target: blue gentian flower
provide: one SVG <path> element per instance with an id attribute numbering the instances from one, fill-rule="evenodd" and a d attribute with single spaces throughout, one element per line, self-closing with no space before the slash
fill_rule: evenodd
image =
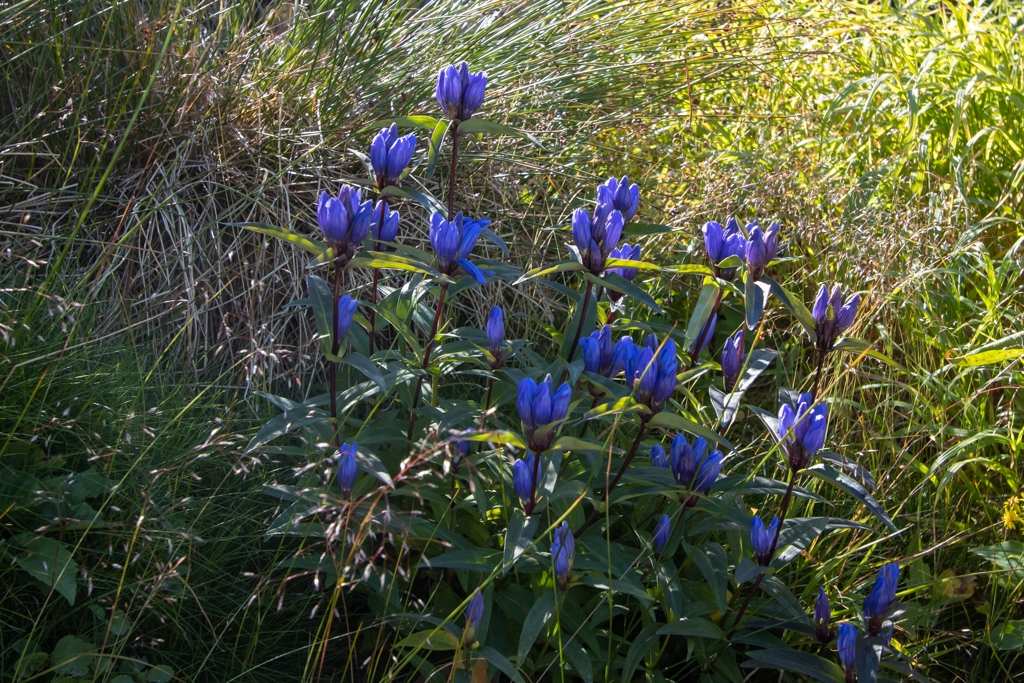
<path id="1" fill-rule="evenodd" d="M 351 493 L 358 471 L 356 458 L 357 446 L 356 442 L 349 445 L 343 444 L 337 454 L 337 477 L 339 485 L 342 490 L 344 500 L 350 500 Z"/>
<path id="2" fill-rule="evenodd" d="M 334 249 L 337 256 L 346 255 L 350 258 L 354 253 L 355 248 L 365 239 L 369 231 L 373 206 L 372 200 L 361 201 L 361 191 L 346 185 L 340 189 L 338 198 L 330 198 L 326 192 L 321 192 L 317 210 L 318 225 L 328 245 Z"/>
<path id="3" fill-rule="evenodd" d="M 696 338 L 688 351 L 690 358 L 694 360 L 698 358 L 704 350 L 709 344 L 713 336 L 717 320 L 718 314 L 716 310 L 712 314 L 709 320 L 706 324 L 707 328 L 703 335 Z"/>
<path id="4" fill-rule="evenodd" d="M 670 462 L 665 450 L 661 445 L 655 444 L 652 448 L 650 454 L 650 459 L 653 466 L 664 468 L 670 468 Z"/>
<path id="5" fill-rule="evenodd" d="M 635 261 L 639 261 L 641 256 L 640 245 L 638 244 L 632 247 L 628 243 L 612 250 L 609 258 Z M 615 273 L 629 281 L 633 281 L 638 272 L 638 268 L 628 267 L 609 268 L 607 273 Z M 608 288 L 605 289 L 611 301 L 616 302 L 625 296 L 624 293 Z"/>
<path id="6" fill-rule="evenodd" d="M 375 242 L 394 242 L 397 235 L 399 224 L 399 215 L 398 211 L 390 211 L 387 203 L 380 199 L 374 206 L 371 215 L 371 223 L 370 228 L 372 237 Z M 381 217 L 383 213 L 383 228 L 381 228 Z"/>
<path id="7" fill-rule="evenodd" d="M 449 276 L 460 266 L 481 284 L 486 283 L 485 274 L 494 274 L 489 271 L 483 271 L 467 260 L 479 237 L 481 230 L 491 223 L 489 219 L 475 219 L 464 218 L 462 212 L 458 212 L 452 221 L 446 221 L 437 213 L 432 214 L 429 233 L 431 243 L 437 258 L 440 272 Z"/>
<path id="8" fill-rule="evenodd" d="M 370 159 L 378 188 L 382 189 L 389 185 L 397 185 L 405 168 L 409 165 L 416 147 L 416 136 L 411 133 L 399 138 L 396 124 L 392 124 L 389 128 L 381 129 L 374 138 L 371 144 Z"/>
<path id="9" fill-rule="evenodd" d="M 856 647 L 857 629 L 853 624 L 847 623 L 843 623 L 838 626 L 838 635 L 837 646 L 841 663 L 845 672 L 847 681 L 855 680 L 853 676 L 856 664 Z"/>
<path id="10" fill-rule="evenodd" d="M 470 73 L 467 62 L 463 62 L 457 67 L 450 65 L 443 68 L 438 72 L 435 94 L 438 104 L 448 118 L 454 120 L 467 120 L 478 110 L 483 103 L 487 81 L 487 75 L 483 72 Z"/>
<path id="11" fill-rule="evenodd" d="M 830 627 L 831 613 L 831 607 L 826 593 L 823 588 L 819 587 L 819 593 L 816 601 L 814 613 L 815 634 L 817 639 L 821 644 L 826 645 L 835 637 L 835 629 Z"/>
<path id="12" fill-rule="evenodd" d="M 812 458 L 822 447 L 826 436 L 828 411 L 827 404 L 822 403 L 812 408 L 813 398 L 808 392 L 800 395 L 796 412 L 787 404 L 782 405 L 779 415 L 779 437 L 785 448 L 792 468 L 797 472 L 808 466 Z"/>
<path id="13" fill-rule="evenodd" d="M 468 645 L 472 645 L 475 640 L 476 631 L 479 627 L 484 615 L 485 606 L 482 594 L 476 592 L 470 600 L 466 610 L 466 624 L 464 641 Z"/>
<path id="14" fill-rule="evenodd" d="M 467 440 L 458 440 L 456 443 L 456 450 L 460 456 L 465 456 L 468 452 L 473 441 Z"/>
<path id="15" fill-rule="evenodd" d="M 666 401 L 670 398 L 676 387 L 676 377 L 678 366 L 675 341 L 670 339 L 660 346 L 660 351 L 655 352 L 659 345 L 656 335 L 648 335 L 647 343 L 635 355 L 631 355 L 625 359 L 626 380 L 634 391 L 634 400 L 650 407 L 653 412 L 658 412 Z"/>
<path id="16" fill-rule="evenodd" d="M 654 535 L 655 551 L 657 556 L 660 556 L 671 535 L 671 520 L 669 515 L 664 514 L 660 516 L 655 529 Z"/>
<path id="17" fill-rule="evenodd" d="M 867 624 L 869 635 L 876 636 L 881 632 L 882 624 L 891 604 L 895 601 L 900 569 L 899 565 L 895 563 L 887 563 L 880 570 L 870 594 L 865 600 L 863 606 L 864 619 Z"/>
<path id="18" fill-rule="evenodd" d="M 720 450 L 716 450 L 709 453 L 704 457 L 699 459 L 698 469 L 694 479 L 694 489 L 695 493 L 706 495 L 719 476 L 724 460 L 723 454 Z"/>
<path id="19" fill-rule="evenodd" d="M 596 331 L 589 336 L 580 339 L 586 371 L 605 376 L 612 367 L 614 348 L 611 329 L 610 325 L 606 324 L 601 329 Z"/>
<path id="20" fill-rule="evenodd" d="M 623 213 L 613 209 L 611 204 L 598 202 L 592 218 L 584 209 L 576 209 L 572 216 L 573 238 L 584 265 L 594 274 L 599 275 L 604 272 L 605 262 L 617 245 L 624 226 Z"/>
<path id="21" fill-rule="evenodd" d="M 753 547 L 760 566 L 769 566 L 772 560 L 775 549 L 775 536 L 780 524 L 779 518 L 775 517 L 767 528 L 759 516 L 754 516 L 751 521 L 751 543 Z"/>
<path id="22" fill-rule="evenodd" d="M 734 336 L 727 338 L 722 352 L 721 365 L 724 377 L 726 391 L 731 392 L 735 386 L 743 365 L 744 355 L 744 333 L 745 329 L 742 327 Z"/>
<path id="23" fill-rule="evenodd" d="M 567 522 L 563 521 L 560 527 L 556 528 L 553 533 L 553 540 L 551 551 L 552 563 L 559 586 L 563 591 L 567 589 L 571 575 L 575 551 L 575 541 Z"/>
<path id="24" fill-rule="evenodd" d="M 859 294 L 855 294 L 849 301 L 844 303 L 844 298 L 839 285 L 835 284 L 830 294 L 826 285 L 822 284 L 816 297 L 812 310 L 812 317 L 814 321 L 816 334 L 818 338 L 817 347 L 822 351 L 830 351 L 837 340 L 853 323 L 859 301 Z"/>
<path id="25" fill-rule="evenodd" d="M 344 339 L 352 323 L 354 315 L 358 307 L 358 300 L 352 300 L 349 295 L 344 295 L 339 298 L 338 305 L 338 319 L 336 339 L 339 342 Z"/>
<path id="26" fill-rule="evenodd" d="M 571 386 L 567 383 L 563 383 L 555 390 L 550 373 L 539 384 L 530 378 L 523 378 L 518 387 L 517 408 L 527 434 L 529 448 L 540 454 L 549 447 L 557 430 L 553 428 L 547 429 L 549 425 L 564 420 L 567 416 L 569 403 L 571 398 Z"/>
<path id="27" fill-rule="evenodd" d="M 630 185 L 627 175 L 618 180 L 612 176 L 606 182 L 598 186 L 598 203 L 610 204 L 616 210 L 622 214 L 624 224 L 628 224 L 637 213 L 640 193 L 637 183 Z"/>
<path id="28" fill-rule="evenodd" d="M 730 256 L 744 257 L 746 252 L 746 239 L 741 232 L 737 220 L 730 218 L 724 230 L 720 223 L 713 221 L 706 223 L 703 229 L 706 250 L 710 260 L 714 274 L 721 279 L 732 281 L 735 275 L 736 267 L 721 268 L 717 265 Z"/>
<path id="29" fill-rule="evenodd" d="M 701 437 L 696 438 L 692 448 L 683 434 L 676 434 L 670 446 L 671 469 L 678 485 L 689 488 L 693 483 L 698 470 L 698 463 L 703 459 L 707 446 L 706 440 Z"/>
<path id="30" fill-rule="evenodd" d="M 504 338 L 504 330 L 503 311 L 499 306 L 493 306 L 490 312 L 486 326 L 486 332 L 490 346 L 490 350 L 493 352 L 499 352 Z"/>
<path id="31" fill-rule="evenodd" d="M 516 460 L 513 466 L 513 483 L 516 491 L 524 505 L 528 505 L 534 494 L 535 487 L 533 477 L 536 464 L 534 455 L 528 453 L 526 458 L 522 460 Z"/>
<path id="32" fill-rule="evenodd" d="M 768 264 L 776 257 L 778 249 L 778 236 L 781 228 L 777 222 L 772 223 L 767 232 L 762 232 L 759 224 L 755 221 L 747 226 L 748 236 L 745 252 L 748 271 L 755 281 L 760 278 Z"/>

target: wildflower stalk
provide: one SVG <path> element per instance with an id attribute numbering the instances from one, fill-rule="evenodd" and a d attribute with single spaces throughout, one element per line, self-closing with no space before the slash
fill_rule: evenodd
<path id="1" fill-rule="evenodd" d="M 648 432 L 648 424 L 644 421 L 636 438 L 633 443 L 624 463 L 602 496 L 600 502 L 603 502 L 609 498 L 610 494 L 623 475 L 630 464 L 637 451 L 639 445 Z M 581 536 L 584 531 L 596 520 L 599 514 L 598 508 L 596 504 L 591 514 L 587 519 L 575 532 L 576 537 Z"/>
<path id="2" fill-rule="evenodd" d="M 368 352 L 371 357 L 374 351 L 375 329 L 375 308 L 377 301 L 377 297 L 379 273 L 379 268 L 375 267 L 373 277 L 371 292 L 371 307 L 369 313 L 369 317 L 370 327 L 368 337 Z M 378 220 L 378 236 L 383 230 L 386 205 L 382 199 Z M 380 242 L 374 241 L 374 251 L 379 251 L 380 247 Z"/>
<path id="3" fill-rule="evenodd" d="M 333 291 L 332 355 L 336 357 L 340 349 L 340 340 L 338 335 L 339 319 L 339 309 L 340 287 L 343 267 L 339 260 L 335 260 Z M 334 420 L 334 439 L 336 448 L 340 450 L 341 446 L 340 437 L 340 425 L 338 421 L 338 415 L 336 399 L 336 385 L 337 363 L 333 361 L 328 361 L 330 401 L 330 409 L 331 415 Z"/>
<path id="4" fill-rule="evenodd" d="M 430 356 L 432 351 L 440 320 L 444 307 L 448 284 L 442 284 L 438 307 L 434 317 L 428 343 L 424 353 L 424 358 L 420 368 L 426 370 L 429 364 Z M 423 378 L 423 373 L 418 378 L 411 409 L 407 436 L 407 440 L 411 442 L 415 421 L 415 410 L 417 409 L 422 390 Z"/>
<path id="5" fill-rule="evenodd" d="M 581 312 L 580 319 L 570 350 L 567 363 L 571 363 L 580 339 L 586 316 L 587 309 L 593 288 L 593 283 L 588 281 L 587 287 L 585 293 L 581 306 Z M 563 375 L 564 378 L 564 370 Z"/>
<path id="6" fill-rule="evenodd" d="M 821 378 L 824 371 L 824 362 L 828 353 L 827 350 L 819 349 L 819 353 L 816 376 L 815 375 L 815 380 L 811 394 L 812 401 L 816 400 L 817 398 Z"/>

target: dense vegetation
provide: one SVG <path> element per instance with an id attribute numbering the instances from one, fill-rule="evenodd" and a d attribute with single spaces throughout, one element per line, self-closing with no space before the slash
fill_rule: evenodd
<path id="1" fill-rule="evenodd" d="M 605 2 L 457 3 L 347 2 L 301 6 L 27 0 L 0 7 L 3 142 L 0 148 L 0 335 L 0 670 L 23 680 L 277 680 L 412 680 L 452 661 L 452 650 L 392 646 L 423 626 L 379 615 L 432 614 L 462 630 L 465 603 L 488 573 L 462 567 L 418 569 L 430 543 L 377 527 L 330 538 L 341 499 L 303 508 L 298 489 L 330 490 L 334 464 L 316 436 L 253 440 L 262 427 L 291 405 L 322 395 L 329 380 L 314 314 L 294 301 L 310 301 L 308 254 L 237 224 L 273 224 L 316 239 L 318 193 L 365 177 L 374 121 L 413 114 L 439 115 L 433 93 L 438 69 L 461 59 L 489 75 L 483 117 L 534 137 L 485 135 L 459 152 L 457 207 L 490 223 L 509 251 L 482 239 L 477 254 L 521 274 L 567 260 L 571 211 L 592 206 L 596 184 L 626 173 L 643 193 L 633 232 L 659 274 L 639 278 L 655 307 L 630 303 L 618 318 L 635 332 L 685 330 L 701 303 L 706 221 L 779 222 L 787 248 L 769 275 L 810 308 L 820 282 L 862 295 L 851 335 L 870 343 L 869 353 L 833 353 L 823 374 L 806 328 L 776 297 L 769 299 L 752 339 L 779 354 L 749 387 L 727 437 L 737 448 L 723 474 L 786 480 L 778 449 L 754 408 L 777 414 L 780 389 L 809 390 L 819 376 L 830 408 L 828 448 L 857 461 L 895 532 L 859 499 L 815 482 L 798 502 L 801 519 L 824 514 L 851 524 L 811 539 L 778 575 L 807 612 L 824 584 L 838 620 L 856 619 L 883 561 L 899 562 L 901 615 L 891 644 L 907 664 L 883 675 L 969 681 L 1007 679 L 1021 668 L 1024 498 L 1017 459 L 1024 436 L 1021 401 L 1024 138 L 1024 10 L 1016 3 L 825 3 Z M 444 377 L 412 443 L 403 442 L 415 381 L 377 415 L 377 400 L 355 404 L 352 414 L 375 431 L 364 440 L 390 478 L 405 475 L 419 496 L 392 497 L 395 512 L 438 524 L 443 540 L 499 549 L 521 509 L 509 468 L 462 476 L 454 515 L 445 506 L 460 403 L 469 398 L 479 417 L 487 367 Z M 505 339 L 522 341 L 510 366 L 535 379 L 568 353 L 583 280 L 567 271 L 516 283 L 518 275 L 450 295 L 445 332 L 485 345 L 490 306 L 504 307 Z M 587 632 L 593 680 L 620 680 L 633 643 L 648 636 L 638 614 L 649 599 L 593 580 L 607 556 L 578 537 L 577 572 L 602 612 L 564 613 L 563 626 Z M 634 679 L 689 680 L 701 669 L 730 680 L 702 638 L 680 630 L 664 660 L 640 651 Z M 550 626 L 518 667 L 530 679 L 585 677 L 586 665 Z M 616 502 L 624 517 L 611 540 L 640 549 L 652 575 L 653 515 L 663 512 L 653 496 Z M 692 615 L 728 630 L 751 586 L 734 580 L 748 543 L 734 528 L 715 537 L 729 550 L 724 612 Z M 448 202 L 449 141 L 432 172 L 422 129 L 407 188 Z M 722 375 L 714 366 L 682 380 L 676 403 L 711 427 L 720 421 L 706 396 Z M 739 292 L 726 300 L 704 364 L 712 363 L 748 313 Z M 402 243 L 429 251 L 427 211 L 413 200 L 399 200 Z M 756 647 L 817 652 L 803 635 L 767 629 L 738 644 L 737 663 Z M 519 431 L 515 392 L 498 382 L 495 419 Z M 745 503 L 766 518 L 777 513 L 780 490 L 768 486 Z M 420 341 L 430 334 L 436 287 L 408 326 Z M 345 291 L 368 302 L 373 274 L 369 268 L 346 275 Z M 608 438 L 583 421 L 588 395 L 563 434 Z M 551 564 L 546 518 L 528 560 Z M 496 591 L 543 581 L 525 572 L 489 582 Z M 380 483 L 363 471 L 352 497 L 376 496 Z M 386 270 L 382 296 L 414 280 Z M 446 358 L 478 353 L 446 336 Z M 592 508 L 588 501 L 566 518 L 578 530 Z M 348 388 L 366 380 L 350 365 L 338 379 Z M 690 564 L 679 571 L 696 584 L 708 576 Z M 638 431 L 610 436 L 626 452 Z M 751 611 L 771 615 L 772 601 L 753 601 Z M 393 610 L 385 582 L 404 591 Z M 519 625 L 505 652 L 516 663 Z M 489 509 L 477 486 L 502 497 Z M 307 527 L 293 526 L 297 499 Z M 608 318 L 605 299 L 590 315 Z"/>

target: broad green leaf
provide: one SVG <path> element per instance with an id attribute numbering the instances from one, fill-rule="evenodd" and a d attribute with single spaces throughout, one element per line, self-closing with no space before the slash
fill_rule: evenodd
<path id="1" fill-rule="evenodd" d="M 339 359 L 340 363 L 353 367 L 376 384 L 382 394 L 388 393 L 388 386 L 384 377 L 374 363 L 360 353 L 349 353 Z"/>
<path id="2" fill-rule="evenodd" d="M 307 290 L 309 295 L 308 299 L 313 310 L 321 347 L 325 353 L 330 353 L 332 345 L 332 334 L 334 311 L 333 312 L 334 300 L 333 291 L 326 281 L 315 275 L 306 275 Z"/>
<path id="3" fill-rule="evenodd" d="M 1024 621 L 1006 621 L 1002 625 L 995 627 L 992 631 L 992 643 L 998 650 L 1024 651 Z"/>
<path id="4" fill-rule="evenodd" d="M 546 624 L 555 615 L 555 593 L 547 590 L 535 603 L 526 617 L 521 632 L 517 652 L 517 663 L 519 667 L 524 667 L 527 655 Z"/>
<path id="5" fill-rule="evenodd" d="M 744 289 L 745 318 L 747 330 L 754 330 L 757 326 L 763 313 L 768 294 L 771 286 L 763 282 L 753 280 L 748 274 L 745 281 Z"/>
<path id="6" fill-rule="evenodd" d="M 533 279 L 557 272 L 584 271 L 587 269 L 584 265 L 573 260 L 565 260 L 551 266 L 543 266 L 532 270 L 522 275 L 513 285 L 514 286 Z"/>
<path id="7" fill-rule="evenodd" d="M 581 584 L 602 590 L 607 590 L 613 593 L 624 593 L 632 596 L 638 599 L 645 607 L 650 605 L 653 600 L 648 592 L 640 586 L 624 580 L 609 579 L 604 577 L 588 576 L 583 576 L 578 579 Z"/>
<path id="8" fill-rule="evenodd" d="M 728 578 L 728 560 L 725 549 L 719 544 L 714 542 L 708 542 L 695 551 L 691 553 L 690 558 L 700 571 L 711 590 L 719 611 L 725 613 L 728 605 L 727 600 Z"/>
<path id="9" fill-rule="evenodd" d="M 450 125 L 450 121 L 442 119 L 437 121 L 428 140 L 428 145 L 427 168 L 425 174 L 425 179 L 429 181 L 432 177 L 434 173 L 442 144 Z"/>
<path id="10" fill-rule="evenodd" d="M 734 580 L 737 585 L 743 584 L 753 580 L 763 572 L 765 569 L 745 555 L 736 567 L 734 574 Z"/>
<path id="11" fill-rule="evenodd" d="M 414 115 L 410 116 L 395 117 L 382 119 L 372 122 L 365 127 L 359 132 L 364 132 L 389 127 L 392 123 L 402 127 L 410 127 L 430 130 L 434 130 L 440 121 L 432 117 L 423 115 Z"/>
<path id="12" fill-rule="evenodd" d="M 479 118 L 470 118 L 469 120 L 461 121 L 458 126 L 457 131 L 459 135 L 465 134 L 488 133 L 502 134 L 522 137 L 529 140 L 542 149 L 545 147 L 533 136 L 529 134 L 504 125 L 495 123 Z"/>
<path id="13" fill-rule="evenodd" d="M 883 643 L 883 636 L 870 637 L 858 630 L 855 648 L 856 655 L 855 660 L 858 683 L 875 683 L 878 679 L 878 671 L 881 658 Z"/>
<path id="14" fill-rule="evenodd" d="M 440 568 L 465 569 L 490 573 L 501 561 L 501 551 L 478 548 L 469 550 L 456 550 L 448 552 L 433 558 L 424 558 L 422 563 L 418 566 L 422 568 Z"/>
<path id="15" fill-rule="evenodd" d="M 633 640 L 627 653 L 624 665 L 621 674 L 621 681 L 632 681 L 634 673 L 642 658 L 658 640 L 658 633 L 662 626 L 661 624 L 655 623 L 644 628 Z"/>
<path id="16" fill-rule="evenodd" d="M 560 347 L 559 357 L 568 360 L 571 354 L 575 356 L 571 348 L 577 329 L 580 329 L 580 316 L 585 313 L 585 318 L 583 322 L 580 337 L 589 335 L 596 327 L 598 308 L 594 290 L 587 302 L 586 311 L 582 309 L 582 303 L 574 307 L 574 314 L 567 318 L 567 325 L 564 331 Z"/>
<path id="17" fill-rule="evenodd" d="M 593 683 L 593 667 L 590 658 L 579 643 L 575 640 L 563 640 L 562 647 L 563 655 L 576 670 L 585 683 Z"/>
<path id="18" fill-rule="evenodd" d="M 794 559 L 803 551 L 807 549 L 825 530 L 830 519 L 826 517 L 813 517 L 786 520 L 780 533 L 777 556 L 773 561 L 771 566 L 777 570 L 781 568 Z"/>
<path id="19" fill-rule="evenodd" d="M 809 335 L 812 344 L 817 342 L 817 338 L 813 318 L 811 313 L 801 301 L 792 295 L 778 283 L 766 275 L 762 275 L 761 281 L 766 282 L 769 286 L 772 293 L 784 307 L 791 311 L 801 325 Z"/>
<path id="20" fill-rule="evenodd" d="M 447 216 L 447 209 L 443 204 L 431 195 L 409 189 L 404 189 L 389 184 L 381 193 L 381 197 L 399 197 L 413 200 L 420 204 L 429 214 L 438 213 L 443 216 Z"/>
<path id="21" fill-rule="evenodd" d="M 17 565 L 43 584 L 53 589 L 67 600 L 70 605 L 75 605 L 77 584 L 75 579 L 81 568 L 75 560 L 67 545 L 46 537 L 33 537 L 29 532 L 13 537 L 13 542 L 24 547 L 15 560 Z"/>
<path id="22" fill-rule="evenodd" d="M 976 367 L 1001 363 L 1010 360 L 1014 360 L 1024 357 L 1024 349 L 1002 349 L 988 351 L 978 352 L 958 357 L 947 354 L 947 360 L 961 367 Z"/>
<path id="23" fill-rule="evenodd" d="M 717 625 L 707 619 L 690 617 L 691 618 L 682 618 L 672 622 L 659 628 L 657 635 L 677 635 L 689 637 L 702 637 L 714 639 L 719 639 L 725 636 Z"/>
<path id="24" fill-rule="evenodd" d="M 720 290 L 716 281 L 709 277 L 706 277 L 697 302 L 688 324 L 686 332 L 686 346 L 691 348 L 699 336 L 704 325 L 710 317 Z"/>
<path id="25" fill-rule="evenodd" d="M 172 680 L 174 671 L 173 668 L 167 665 L 154 665 L 147 673 L 146 679 L 148 683 L 168 683 Z"/>
<path id="26" fill-rule="evenodd" d="M 327 252 L 327 244 L 304 236 L 286 229 L 273 226 L 261 223 L 227 223 L 227 227 L 240 227 L 269 235 L 295 244 L 308 252 L 318 257 Z"/>
<path id="27" fill-rule="evenodd" d="M 871 349 L 869 343 L 863 340 L 845 337 L 838 340 L 833 347 L 834 350 L 846 351 L 853 354 L 858 355 L 862 354 L 879 360 L 899 370 L 905 374 L 908 374 L 908 370 L 900 364 L 881 353 Z"/>
<path id="28" fill-rule="evenodd" d="M 713 271 L 707 266 L 696 264 L 682 264 L 684 265 L 672 266 L 663 266 L 662 271 L 678 274 L 688 274 L 703 275 L 709 277 L 713 277 Z"/>
<path id="29" fill-rule="evenodd" d="M 627 295 L 645 304 L 659 315 L 664 315 L 664 312 L 657 303 L 645 290 L 616 273 L 606 273 L 604 278 L 600 278 L 588 272 L 583 276 L 598 285 Z"/>
<path id="30" fill-rule="evenodd" d="M 505 533 L 505 541 L 503 547 L 503 570 L 506 574 L 523 553 L 532 541 L 540 522 L 540 516 L 534 515 L 527 519 L 523 511 L 517 508 L 514 512 Z"/>
<path id="31" fill-rule="evenodd" d="M 252 439 L 246 447 L 246 452 L 250 452 L 273 439 L 303 427 L 331 421 L 331 417 L 326 411 L 304 406 L 276 416 L 267 422 Z"/>
<path id="32" fill-rule="evenodd" d="M 393 647 L 420 647 L 434 651 L 453 650 L 459 647 L 460 642 L 460 638 L 454 634 L 442 628 L 436 628 L 413 633 L 397 642 Z"/>
<path id="33" fill-rule="evenodd" d="M 454 281 L 420 260 L 392 252 L 371 252 L 361 252 L 352 258 L 346 267 L 347 269 L 366 268 L 376 268 L 400 270 L 423 273 L 430 276 L 436 280 L 443 282 L 453 283 Z"/>
<path id="34" fill-rule="evenodd" d="M 710 388 L 713 406 L 720 419 L 720 423 L 725 426 L 731 425 L 744 394 L 763 372 L 767 369 L 771 362 L 778 354 L 774 349 L 760 348 L 751 352 L 747 360 L 746 367 L 741 377 L 737 382 L 732 392 L 727 395 L 719 391 L 714 387 Z"/>
<path id="35" fill-rule="evenodd" d="M 675 232 L 681 232 L 682 228 L 674 228 L 670 226 L 659 224 L 640 223 L 631 221 L 624 228 L 622 232 L 623 237 L 630 236 L 639 236 L 659 234 L 665 234 Z M 710 274 L 710 268 L 707 273 Z"/>
<path id="36" fill-rule="evenodd" d="M 858 482 L 850 477 L 836 470 L 829 465 L 822 463 L 818 463 L 804 470 L 809 475 L 827 482 L 842 489 L 859 500 L 874 515 L 892 531 L 896 532 L 897 528 L 876 499 Z"/>
<path id="37" fill-rule="evenodd" d="M 605 269 L 620 268 L 634 268 L 638 270 L 662 270 L 661 266 L 651 263 L 618 258 L 608 258 L 605 263 Z"/>
<path id="38" fill-rule="evenodd" d="M 668 430 L 677 430 L 686 431 L 694 435 L 704 437 L 709 443 L 709 449 L 713 448 L 715 443 L 721 443 L 728 451 L 735 451 L 734 447 L 728 440 L 705 427 L 689 419 L 665 409 L 650 420 L 651 427 L 658 427 Z"/>
<path id="39" fill-rule="evenodd" d="M 525 683 L 524 679 L 516 667 L 512 665 L 506 657 L 496 650 L 488 646 L 480 647 L 479 652 L 488 662 L 507 676 L 517 683 Z"/>
<path id="40" fill-rule="evenodd" d="M 91 654 L 95 647 L 90 643 L 71 634 L 60 639 L 56 645 L 51 655 L 51 664 L 57 673 L 77 677 L 83 677 L 88 675 L 89 668 L 96 656 Z"/>
<path id="41" fill-rule="evenodd" d="M 787 649 L 773 649 L 769 650 L 755 650 L 747 653 L 751 660 L 742 664 L 743 668 L 765 668 L 786 670 L 807 676 L 824 683 L 843 683 L 845 677 L 841 667 L 831 661 L 810 653 Z"/>

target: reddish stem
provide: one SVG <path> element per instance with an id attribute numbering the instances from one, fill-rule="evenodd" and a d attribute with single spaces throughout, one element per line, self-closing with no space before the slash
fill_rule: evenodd
<path id="1" fill-rule="evenodd" d="M 340 340 L 338 336 L 339 314 L 338 307 L 342 269 L 341 264 L 336 259 L 335 266 L 333 293 L 332 356 L 337 356 L 340 349 Z M 337 363 L 330 360 L 328 369 L 329 375 L 330 407 L 331 415 L 334 420 L 334 439 L 336 448 L 340 451 L 340 425 L 338 418 L 336 399 L 336 385 Z"/>
<path id="2" fill-rule="evenodd" d="M 608 499 L 612 491 L 621 478 L 631 462 L 636 453 L 640 443 L 646 435 L 648 430 L 648 424 L 644 422 L 638 435 L 634 441 L 625 461 L 614 479 L 601 497 L 602 502 Z M 597 519 L 599 512 L 596 504 L 591 514 L 583 524 L 573 533 L 577 537 L 581 536 L 584 531 Z"/>
<path id="3" fill-rule="evenodd" d="M 440 298 L 437 310 L 435 314 L 430 335 L 430 339 L 424 354 L 424 359 L 421 367 L 424 371 L 428 366 L 444 305 L 448 284 L 444 283 L 441 288 Z M 422 373 L 418 379 L 414 395 L 410 417 L 407 436 L 407 440 L 411 442 L 415 419 L 415 411 L 418 407 L 424 375 Z"/>

